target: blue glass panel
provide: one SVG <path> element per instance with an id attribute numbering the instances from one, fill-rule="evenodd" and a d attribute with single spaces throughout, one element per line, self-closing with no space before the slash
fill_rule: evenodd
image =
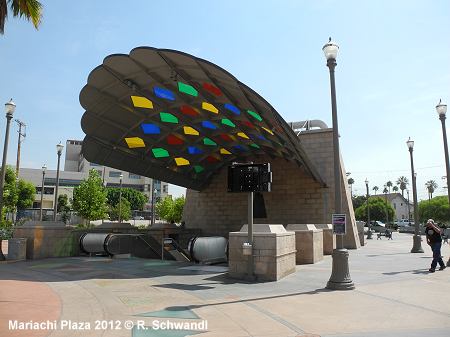
<path id="1" fill-rule="evenodd" d="M 160 134 L 160 129 L 157 125 L 153 124 L 141 124 L 142 129 L 145 135 L 146 134 Z"/>
<path id="2" fill-rule="evenodd" d="M 235 114 L 236 115 L 240 115 L 240 110 L 235 106 L 231 104 L 227 103 L 223 105 L 225 106 L 224 107 Z"/>
<path id="3" fill-rule="evenodd" d="M 201 154 L 204 152 L 198 148 L 194 146 L 189 146 L 188 149 L 189 154 Z"/>
<path id="4" fill-rule="evenodd" d="M 154 87 L 154 93 L 157 97 L 168 100 L 175 101 L 175 96 L 170 90 L 158 87 Z"/>
<path id="5" fill-rule="evenodd" d="M 202 124 L 203 127 L 215 130 L 216 128 L 217 130 L 217 126 L 211 122 L 209 121 L 203 121 Z"/>
<path id="6" fill-rule="evenodd" d="M 258 135 L 257 137 L 262 140 L 266 140 L 264 141 L 268 140 L 262 135 Z"/>
<path id="7" fill-rule="evenodd" d="M 236 145 L 234 146 L 233 147 L 233 148 L 239 151 L 246 151 L 246 148 L 241 145 Z"/>

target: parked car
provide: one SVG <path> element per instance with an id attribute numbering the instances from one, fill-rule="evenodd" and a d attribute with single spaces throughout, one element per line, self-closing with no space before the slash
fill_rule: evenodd
<path id="1" fill-rule="evenodd" d="M 144 220 L 144 217 L 142 216 L 135 216 L 134 215 L 133 220 Z"/>
<path id="2" fill-rule="evenodd" d="M 371 231 L 372 230 L 376 232 L 384 232 L 386 228 L 386 225 L 380 221 L 371 221 L 370 224 Z"/>
<path id="3" fill-rule="evenodd" d="M 402 219 L 398 221 L 397 224 L 398 227 L 402 227 L 411 226 L 412 224 L 412 222 L 410 220 L 406 219 Z"/>

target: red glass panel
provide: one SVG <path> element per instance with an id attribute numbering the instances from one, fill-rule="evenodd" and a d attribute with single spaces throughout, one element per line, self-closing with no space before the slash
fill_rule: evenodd
<path id="1" fill-rule="evenodd" d="M 215 86 L 211 84 L 207 83 L 203 83 L 203 88 L 208 91 L 217 96 L 221 96 L 222 94 L 221 90 Z"/>
<path id="2" fill-rule="evenodd" d="M 183 140 L 174 135 L 169 135 L 167 138 L 167 143 L 170 145 L 179 145 L 183 144 Z"/>
<path id="3" fill-rule="evenodd" d="M 232 139 L 229 135 L 225 134 L 220 134 L 220 136 L 223 140 L 228 142 L 233 141 Z"/>
<path id="4" fill-rule="evenodd" d="M 242 123 L 241 121 L 242 125 L 246 126 L 246 127 L 254 129 L 255 127 L 253 124 L 248 121 L 242 121 Z"/>
<path id="5" fill-rule="evenodd" d="M 213 163 L 221 161 L 215 157 L 212 156 L 208 156 L 206 159 L 208 163 Z"/>
<path id="6" fill-rule="evenodd" d="M 199 115 L 199 112 L 197 111 L 193 108 L 189 106 L 185 105 L 184 105 L 180 107 L 181 112 L 185 115 L 192 116 L 190 117 L 195 117 Z"/>

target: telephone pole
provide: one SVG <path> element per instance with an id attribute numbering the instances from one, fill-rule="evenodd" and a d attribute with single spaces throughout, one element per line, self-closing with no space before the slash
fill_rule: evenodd
<path id="1" fill-rule="evenodd" d="M 16 167 L 16 177 L 20 177 L 19 176 L 20 158 L 21 144 L 26 136 L 26 124 L 21 121 L 17 119 L 15 119 L 15 121 L 19 126 L 18 135 L 19 133 L 18 140 L 17 156 Z M 23 129 L 23 134 L 22 131 L 22 127 Z"/>

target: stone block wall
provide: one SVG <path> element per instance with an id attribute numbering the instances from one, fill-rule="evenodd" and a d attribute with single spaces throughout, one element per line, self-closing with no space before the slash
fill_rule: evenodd
<path id="1" fill-rule="evenodd" d="M 263 156 L 250 158 L 253 162 L 258 163 L 270 162 L 273 175 L 272 192 L 263 193 L 266 207 L 267 218 L 257 218 L 254 222 L 263 223 L 279 223 L 284 225 L 300 223 L 330 223 L 334 205 L 334 189 L 332 129 L 306 131 L 300 134 L 299 139 L 310 161 L 316 168 L 326 184 L 326 187 L 313 179 L 310 174 L 293 162 L 280 158 L 271 158 Z M 202 192 L 187 189 L 186 200 L 183 216 L 187 228 L 200 228 L 204 235 L 219 235 L 227 237 L 229 232 L 238 231 L 244 223 L 247 223 L 247 193 L 227 193 L 227 167 L 225 167 L 213 177 L 210 183 Z M 347 234 L 344 241 L 345 248 L 359 248 L 359 240 L 344 167 L 341 159 L 342 177 L 342 200 L 343 210 L 347 215 Z"/>

